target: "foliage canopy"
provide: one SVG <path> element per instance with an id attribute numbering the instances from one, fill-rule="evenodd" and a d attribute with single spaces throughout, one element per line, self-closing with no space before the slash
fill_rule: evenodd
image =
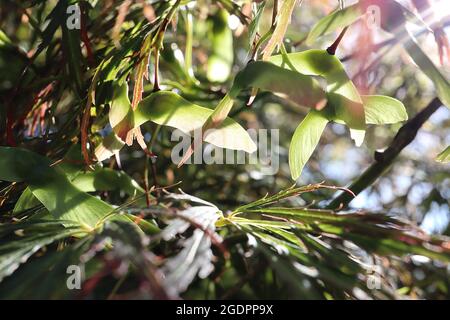
<path id="1" fill-rule="evenodd" d="M 448 138 L 450 91 L 446 54 L 450 57 L 450 48 L 445 33 L 450 18 L 431 15 L 432 5 L 382 0 L 341 1 L 159 0 L 145 1 L 47 0 L 1 1 L 0 21 L 0 298 L 158 299 L 193 298 L 366 299 L 449 298 L 450 245 L 447 222 L 441 230 L 424 230 L 426 218 L 439 211 L 448 217 L 450 190 Z M 272 175 L 264 175 L 263 164 L 190 164 L 189 160 L 203 152 L 203 144 L 247 154 L 258 154 L 261 144 L 249 133 L 249 129 L 276 129 L 280 139 L 279 153 L 271 153 L 269 163 L 280 165 Z M 426 124 L 433 132 L 429 148 L 409 157 L 407 152 Z M 83 269 L 80 290 L 69 289 L 67 268 L 74 265 Z M 171 135 L 176 130 L 189 137 L 176 164 L 172 157 L 177 145 Z M 370 24 L 369 9 L 378 9 L 377 27 Z M 356 207 L 351 202 L 357 195 L 364 205 Z M 399 186 L 407 179 L 407 190 L 402 193 Z M 422 49 L 431 42 L 434 50 Z"/>

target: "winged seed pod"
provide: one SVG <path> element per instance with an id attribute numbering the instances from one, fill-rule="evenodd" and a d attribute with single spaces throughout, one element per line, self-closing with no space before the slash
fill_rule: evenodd
<path id="1" fill-rule="evenodd" d="M 319 110 L 323 109 L 327 102 L 326 94 L 318 82 L 313 77 L 309 76 L 277 66 L 270 62 L 260 61 L 252 61 L 242 70 L 236 76 L 234 82 L 230 91 L 217 106 L 212 114 L 203 124 L 202 131 L 204 133 L 211 129 L 221 125 L 228 115 L 232 108 L 234 101 L 242 90 L 250 88 L 265 90 L 281 96 L 298 105 L 313 108 Z M 194 144 L 201 142 L 196 140 L 187 151 L 180 162 L 179 166 L 183 165 L 194 152 Z"/>
<path id="2" fill-rule="evenodd" d="M 407 119 L 407 114 L 403 104 L 395 99 L 382 96 L 361 96 L 346 72 L 343 65 L 337 57 L 324 50 L 309 50 L 301 52 L 271 56 L 270 61 L 281 67 L 312 76 L 322 76 L 327 82 L 327 96 L 328 102 L 325 108 L 319 112 L 312 109 L 297 128 L 292 138 L 289 153 L 289 161 L 292 178 L 295 180 L 299 178 L 305 165 L 313 153 L 328 122 L 333 121 L 344 123 L 350 128 L 352 136 L 358 146 L 362 143 L 365 135 L 366 123 L 377 124 L 396 123 Z"/>
<path id="3" fill-rule="evenodd" d="M 126 140 L 129 132 L 147 122 L 151 121 L 159 125 L 167 126 L 178 129 L 184 133 L 189 135 L 193 135 L 194 131 L 202 128 L 202 126 L 213 113 L 213 110 L 199 106 L 188 101 L 173 92 L 165 91 L 159 91 L 152 94 L 140 102 L 137 109 L 133 112 L 128 96 L 128 86 L 126 83 L 121 86 L 117 86 L 114 90 L 114 97 L 109 115 L 110 123 L 113 129 L 113 133 L 105 138 L 101 145 L 98 146 L 95 153 L 98 160 L 102 161 L 117 153 L 124 145 L 123 141 Z M 234 120 L 226 117 L 221 123 L 212 130 L 208 131 L 205 141 L 222 148 L 237 150 L 241 150 L 252 154 L 256 149 L 256 145 L 246 131 Z"/>

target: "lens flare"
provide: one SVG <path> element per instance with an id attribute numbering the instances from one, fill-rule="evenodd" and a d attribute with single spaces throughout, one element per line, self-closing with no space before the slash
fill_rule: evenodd
<path id="1" fill-rule="evenodd" d="M 450 17 L 450 2 L 447 0 L 434 0 L 432 4 L 432 9 L 436 19 L 439 20 Z"/>

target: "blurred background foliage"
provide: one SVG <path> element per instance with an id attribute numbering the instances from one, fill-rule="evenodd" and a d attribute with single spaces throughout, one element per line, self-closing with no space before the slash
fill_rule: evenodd
<path id="1" fill-rule="evenodd" d="M 83 17 L 81 31 L 66 30 L 64 11 L 57 11 L 57 0 L 32 0 L 18 1 L 2 0 L 0 6 L 0 145 L 17 146 L 35 151 L 55 161 L 62 159 L 73 145 L 79 144 L 88 91 L 96 70 L 100 68 L 95 107 L 90 109 L 89 141 L 95 146 L 109 130 L 107 97 L 110 81 L 129 81 L 131 94 L 137 85 L 141 48 L 147 34 L 154 34 L 174 5 L 178 6 L 163 35 L 159 71 L 161 89 L 174 91 L 190 101 L 206 107 L 214 108 L 230 87 L 235 74 L 247 64 L 252 49 L 248 24 L 265 2 L 258 30 L 260 34 L 271 27 L 274 1 L 144 1 L 66 1 L 80 4 Z M 251 95 L 248 91 L 240 95 L 230 115 L 245 128 L 280 129 L 280 171 L 272 176 L 264 176 L 257 165 L 187 165 L 177 168 L 170 156 L 174 143 L 170 141 L 172 129 L 147 123 L 141 128 L 147 143 L 157 158 L 152 160 L 136 143 L 120 152 L 120 169 L 114 157 L 104 162 L 104 167 L 123 171 L 145 189 L 153 185 L 170 186 L 175 184 L 185 192 L 214 204 L 223 212 L 230 212 L 240 206 L 292 187 L 288 162 L 288 150 L 293 131 L 308 112 L 267 92 L 259 93 L 250 108 L 245 105 Z M 270 260 L 263 257 L 275 253 L 264 247 L 252 253 L 251 246 L 228 230 L 221 230 L 225 243 L 238 243 L 225 258 L 214 249 L 216 270 L 207 280 L 196 279 L 182 296 L 188 298 L 385 298 L 398 297 L 440 299 L 450 297 L 449 269 L 447 263 L 421 256 L 385 257 L 363 253 L 357 248 L 331 238 L 335 252 L 351 251 L 365 262 L 382 268 L 383 280 L 392 291 L 362 294 L 349 290 L 352 281 L 339 273 L 331 276 L 330 285 L 323 279 L 287 290 L 285 278 L 291 271 L 292 265 L 269 266 Z M 450 144 L 450 109 L 441 106 L 420 130 L 414 141 L 405 148 L 389 170 L 350 203 L 349 210 L 384 214 L 407 220 L 432 234 L 450 236 L 450 165 L 435 162 L 437 155 Z M 394 42 L 382 53 L 367 51 L 371 43 L 380 43 L 392 37 L 386 33 L 370 33 L 359 23 L 349 29 L 336 54 L 343 61 L 347 71 L 361 92 L 391 96 L 403 102 L 411 119 L 436 96 L 434 86 L 411 61 L 403 47 Z M 128 298 L 167 297 L 145 287 L 153 277 L 141 274 L 142 268 L 152 271 L 159 258 L 178 252 L 171 242 L 151 245 L 152 258 L 138 260 L 146 249 L 139 239 L 141 233 L 111 224 L 101 231 L 124 245 L 116 245 L 115 257 L 107 250 L 93 259 L 87 258 L 86 271 L 89 278 L 78 298 Z M 374 162 L 374 151 L 386 149 L 402 125 L 369 126 L 363 147 L 355 147 L 343 125 L 333 124 L 328 126 L 297 184 L 304 185 L 326 182 L 330 186 L 347 186 Z M 308 50 L 305 40 L 313 24 L 343 4 L 336 0 L 306 0 L 295 9 L 283 42 L 287 52 Z M 68 260 L 56 254 L 62 246 L 69 260 L 79 252 L 93 257 L 102 237 L 102 233 L 74 242 L 54 243 L 39 251 L 33 261 L 46 271 L 46 263 L 63 272 Z M 67 297 L 67 292 L 61 293 L 44 278 L 47 288 L 38 295 L 30 289 L 40 278 L 33 279 L 27 263 L 0 285 L 0 295 L 7 296 L 6 292 L 20 281 L 24 284 L 14 297 Z M 14 216 L 12 212 L 25 187 L 0 181 L 0 220 L 5 224 L 20 221 L 31 213 Z M 324 208 L 336 194 L 336 189 L 320 188 L 287 200 L 287 206 Z M 450 60 L 440 65 L 437 45 L 432 34 L 425 33 L 419 38 L 422 46 L 444 74 L 449 75 Z M 125 192 L 106 188 L 94 193 L 110 204 L 125 205 L 129 199 Z M 148 69 L 149 77 L 144 81 L 143 96 L 148 96 L 154 88 L 155 53 L 151 51 Z M 318 39 L 312 47 L 325 49 L 335 40 L 337 32 Z M 436 0 L 437 11 L 444 22 L 449 20 L 448 4 Z M 115 265 L 119 257 L 133 264 L 132 277 Z M 21 235 L 17 233 L 0 239 L 3 246 Z M 327 266 L 327 255 L 321 251 L 319 260 Z M 295 280 L 301 282 L 305 274 L 312 275 L 299 267 L 303 276 Z M 134 247 L 132 252 L 124 252 L 128 244 Z M 406 5 L 414 9 L 409 1 L 402 1 Z M 355 2 L 345 1 L 346 7 Z M 347 263 L 337 262 L 339 268 Z"/>

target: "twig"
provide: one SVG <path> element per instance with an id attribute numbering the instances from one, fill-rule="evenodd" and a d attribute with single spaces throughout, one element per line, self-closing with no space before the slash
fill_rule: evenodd
<path id="1" fill-rule="evenodd" d="M 329 47 L 328 47 L 326 51 L 331 55 L 335 55 L 337 49 L 344 36 L 348 29 L 348 27 L 345 27 L 340 34 L 333 44 Z"/>
<path id="2" fill-rule="evenodd" d="M 167 29 L 169 24 L 172 20 L 175 13 L 180 4 L 181 0 L 177 0 L 170 10 L 166 17 L 165 16 L 163 20 L 157 31 L 155 40 L 154 49 L 155 53 L 154 78 L 154 85 L 153 92 L 160 91 L 159 80 L 159 50 L 162 48 L 163 44 L 164 35 Z"/>
<path id="3" fill-rule="evenodd" d="M 88 7 L 86 3 L 84 2 L 80 2 L 80 7 L 82 11 L 81 20 L 81 28 L 80 32 L 81 40 L 84 44 L 86 49 L 87 56 L 87 60 L 90 67 L 93 67 L 95 64 L 95 60 L 93 51 L 91 43 L 89 37 L 87 27 L 88 12 Z"/>
<path id="4" fill-rule="evenodd" d="M 437 97 L 430 102 L 428 106 L 418 113 L 415 117 L 410 120 L 400 129 L 390 145 L 384 152 L 375 152 L 374 157 L 375 161 L 348 189 L 352 191 L 356 196 L 368 187 L 372 185 L 381 175 L 383 175 L 403 149 L 411 143 L 415 138 L 419 130 L 423 125 L 442 104 L 442 103 Z M 353 199 L 354 197 L 348 193 L 342 193 L 329 204 L 326 208 L 336 210 L 346 208 Z"/>
<path id="5" fill-rule="evenodd" d="M 155 47 L 154 54 L 155 54 L 154 73 L 154 83 L 153 92 L 157 92 L 160 91 L 159 72 L 159 48 Z"/>
<path id="6" fill-rule="evenodd" d="M 88 152 L 87 146 L 89 142 L 89 127 L 91 116 L 91 108 L 95 100 L 95 96 L 96 84 L 101 70 L 104 62 L 102 62 L 98 67 L 94 75 L 90 86 L 88 91 L 86 104 L 84 112 L 82 117 L 80 130 L 81 138 L 81 149 L 84 161 L 89 168 L 93 163 L 90 157 L 89 150 Z"/>
<path id="7" fill-rule="evenodd" d="M 148 162 L 151 161 L 149 157 L 146 155 L 145 159 L 144 174 L 144 183 L 146 200 L 147 208 L 148 208 L 151 206 L 150 191 L 148 175 L 149 172 L 148 167 L 149 167 Z"/>
<path id="8" fill-rule="evenodd" d="M 273 27 L 276 23 L 278 12 L 278 7 L 279 5 L 278 0 L 274 0 L 273 6 L 272 21 L 272 25 Z"/>

